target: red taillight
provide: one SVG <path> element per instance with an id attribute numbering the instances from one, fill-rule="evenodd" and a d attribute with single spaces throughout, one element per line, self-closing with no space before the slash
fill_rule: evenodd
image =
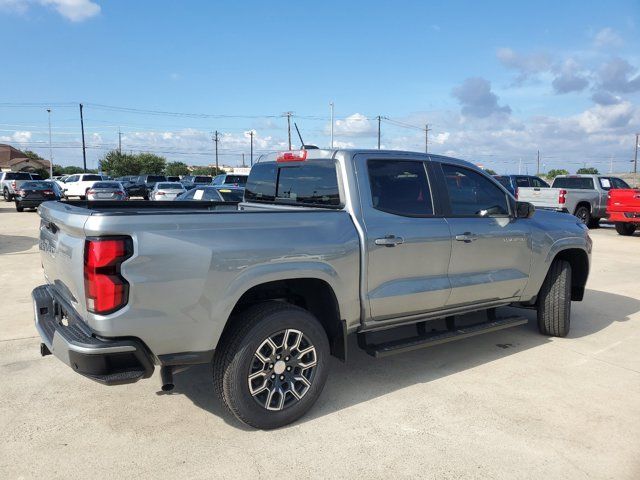
<path id="1" fill-rule="evenodd" d="M 87 196 L 88 195 L 92 195 L 96 193 L 95 190 L 90 189 L 86 191 Z"/>
<path id="2" fill-rule="evenodd" d="M 11 181 L 11 186 L 13 190 L 16 190 L 17 186 L 16 185 L 16 181 L 14 180 Z"/>
<path id="3" fill-rule="evenodd" d="M 298 151 L 288 151 L 280 153 L 277 157 L 276 162 L 288 162 L 305 161 L 307 157 L 307 150 L 300 150 Z"/>
<path id="4" fill-rule="evenodd" d="M 26 191 L 22 189 L 21 190 L 20 189 L 18 193 L 19 195 L 20 196 L 24 196 L 26 195 Z"/>
<path id="5" fill-rule="evenodd" d="M 46 195 L 52 195 L 55 193 L 51 190 L 45 190 L 42 192 Z"/>
<path id="6" fill-rule="evenodd" d="M 121 191 L 120 191 L 113 192 L 117 195 L 121 195 L 124 196 L 125 194 L 125 192 Z"/>
<path id="7" fill-rule="evenodd" d="M 559 200 L 558 198 L 559 204 L 565 204 L 566 202 L 566 195 L 567 191 L 563 189 L 562 189 L 560 190 L 559 191 Z"/>
<path id="8" fill-rule="evenodd" d="M 165 192 L 158 191 L 157 193 L 156 191 L 156 195 L 165 195 Z"/>
<path id="9" fill-rule="evenodd" d="M 133 254 L 132 239 L 127 238 L 110 238 L 86 240 L 85 245 L 84 270 L 85 286 L 85 294 L 87 302 L 87 308 L 91 313 L 104 314 L 111 313 L 123 307 L 128 302 L 128 283 L 120 274 L 120 265 Z"/>

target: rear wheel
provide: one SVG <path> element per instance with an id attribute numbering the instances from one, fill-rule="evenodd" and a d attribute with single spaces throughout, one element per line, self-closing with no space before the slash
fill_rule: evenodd
<path id="1" fill-rule="evenodd" d="M 224 334 L 213 360 L 213 377 L 215 390 L 231 413 L 242 422 L 255 428 L 270 429 L 281 427 L 295 421 L 307 412 L 319 397 L 327 377 L 329 345 L 325 331 L 317 319 L 309 312 L 296 306 L 281 302 L 271 301 L 250 308 L 240 314 L 229 331 Z"/>
<path id="2" fill-rule="evenodd" d="M 576 208 L 574 215 L 583 223 L 589 227 L 592 222 L 591 213 L 589 207 L 588 207 L 584 205 L 581 205 Z"/>
<path id="3" fill-rule="evenodd" d="M 543 334 L 552 336 L 563 337 L 568 334 L 570 327 L 571 297 L 571 265 L 565 260 L 556 259 L 552 263 L 538 296 L 537 314 L 539 331 Z"/>
<path id="4" fill-rule="evenodd" d="M 633 235 L 636 229 L 636 225 L 632 223 L 622 222 L 616 222 L 615 224 L 615 228 L 618 234 L 625 236 L 628 236 Z"/>

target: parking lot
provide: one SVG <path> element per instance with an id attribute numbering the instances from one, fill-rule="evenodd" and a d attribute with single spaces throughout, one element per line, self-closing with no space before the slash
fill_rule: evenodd
<path id="1" fill-rule="evenodd" d="M 38 337 L 34 326 L 30 290 L 44 282 L 38 250 L 38 214 L 31 212 L 17 213 L 12 204 L 0 203 L 0 279 L 1 283 L 0 368 L 4 401 L 0 405 L 0 478 L 155 478 L 168 475 L 184 478 L 310 478 L 561 478 L 640 478 L 640 290 L 638 286 L 640 234 L 624 238 L 608 227 L 592 230 L 594 245 L 592 269 L 584 301 L 572 304 L 572 331 L 567 338 L 547 338 L 538 334 L 534 311 L 524 311 L 530 324 L 377 361 L 355 349 L 346 365 L 334 360 L 323 395 L 308 415 L 291 426 L 274 431 L 248 430 L 224 410 L 214 395 L 209 368 L 196 367 L 176 375 L 176 389 L 168 395 L 161 392 L 158 372 L 149 380 L 118 387 L 105 387 L 79 376 L 52 356 L 40 358 Z"/>

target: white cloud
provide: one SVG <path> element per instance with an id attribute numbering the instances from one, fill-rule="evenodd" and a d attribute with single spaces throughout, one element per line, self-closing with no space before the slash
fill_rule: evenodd
<path id="1" fill-rule="evenodd" d="M 532 77 L 538 74 L 549 70 L 551 66 L 551 61 L 548 55 L 544 53 L 522 54 L 516 52 L 510 48 L 500 48 L 497 52 L 497 57 L 502 64 L 507 68 L 517 71 L 518 75 L 513 84 L 520 85 Z"/>
<path id="2" fill-rule="evenodd" d="M 369 137 L 377 134 L 377 127 L 374 122 L 369 119 L 365 116 L 359 113 L 355 113 L 347 117 L 343 120 L 336 120 L 334 126 L 334 135 L 353 137 Z M 327 134 L 329 129 L 327 127 Z"/>
<path id="3" fill-rule="evenodd" d="M 15 131 L 12 135 L 8 135 L 0 136 L 0 141 L 5 142 L 11 142 L 23 144 L 29 142 L 32 137 L 32 132 L 28 131 Z"/>
<path id="4" fill-rule="evenodd" d="M 491 85 L 489 81 L 480 77 L 473 77 L 465 80 L 462 85 L 455 87 L 452 91 L 452 95 L 457 98 L 462 107 L 461 111 L 466 117 L 485 118 L 494 115 L 509 115 L 512 109 L 507 105 L 499 106 L 497 95 L 491 91 Z"/>
<path id="5" fill-rule="evenodd" d="M 583 128 L 586 133 L 593 133 L 602 131 L 619 129 L 626 127 L 630 123 L 636 112 L 633 106 L 630 102 L 626 101 L 612 105 L 597 105 L 585 111 L 576 117 L 580 126 Z"/>
<path id="6" fill-rule="evenodd" d="M 593 42 L 596 47 L 618 47 L 623 46 L 624 42 L 620 35 L 610 28 L 608 27 L 599 31 L 594 37 L 594 42 Z"/>
<path id="7" fill-rule="evenodd" d="M 99 14 L 101 10 L 101 6 L 91 0 L 0 0 L 0 9 L 21 14 L 25 14 L 32 5 L 37 4 L 55 9 L 61 15 L 71 21 L 76 22 L 80 22 Z"/>
<path id="8" fill-rule="evenodd" d="M 555 68 L 557 74 L 552 83 L 555 93 L 562 94 L 573 92 L 579 92 L 585 89 L 589 85 L 589 81 L 581 71 L 579 64 L 571 58 L 568 58 L 559 66 Z"/>

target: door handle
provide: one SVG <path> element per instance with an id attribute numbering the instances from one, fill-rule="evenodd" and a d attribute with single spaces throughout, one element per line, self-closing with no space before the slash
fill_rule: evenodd
<path id="1" fill-rule="evenodd" d="M 477 240 L 478 236 L 477 235 L 470 232 L 464 232 L 466 233 L 456 235 L 455 238 L 456 241 L 461 241 L 465 243 L 470 243 L 476 240 Z"/>
<path id="2" fill-rule="evenodd" d="M 393 235 L 387 235 L 386 237 L 380 238 L 375 239 L 374 243 L 377 245 L 382 245 L 388 247 L 394 247 L 397 245 L 404 243 L 404 238 Z"/>

